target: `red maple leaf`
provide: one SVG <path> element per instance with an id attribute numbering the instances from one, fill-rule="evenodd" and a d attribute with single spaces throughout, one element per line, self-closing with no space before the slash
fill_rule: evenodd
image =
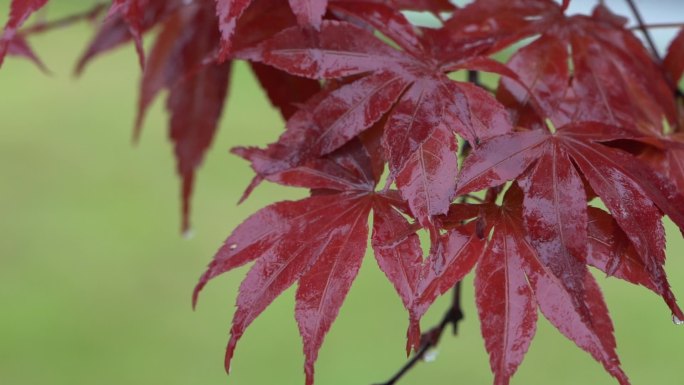
<path id="1" fill-rule="evenodd" d="M 137 137 L 147 110 L 158 94 L 168 91 L 169 131 L 182 181 L 183 229 L 189 228 L 190 197 L 197 169 L 214 138 L 228 93 L 233 60 L 247 60 L 268 98 L 286 120 L 283 135 L 265 148 L 234 147 L 233 152 L 249 161 L 256 174 L 243 199 L 262 181 L 310 189 L 310 197 L 271 204 L 249 217 L 229 235 L 195 288 L 193 302 L 209 280 L 240 266 L 254 262 L 240 288 L 226 355 L 227 369 L 237 344 L 249 325 L 285 290 L 297 282 L 295 317 L 304 343 L 306 382 L 312 384 L 317 354 L 358 272 L 366 249 L 372 216 L 371 244 L 376 260 L 408 311 L 407 352 L 414 350 L 419 357 L 436 344 L 445 326 L 460 319 L 456 300 L 441 325 L 421 335 L 420 320 L 437 297 L 458 286 L 465 276 L 475 270 L 475 297 L 495 384 L 507 385 L 521 363 L 536 331 L 537 309 L 565 336 L 591 355 L 623 385 L 630 384 L 617 356 L 613 327 L 600 290 L 588 266 L 650 290 L 662 297 L 675 319 L 684 320 L 665 273 L 665 237 L 662 220 L 665 215 L 684 230 L 684 98 L 677 84 L 684 73 L 684 29 L 678 33 L 661 61 L 654 47 L 647 49 L 620 17 L 601 4 L 589 15 L 565 15 L 569 0 L 476 0 L 460 8 L 445 0 L 113 0 L 109 12 L 75 68 L 79 74 L 93 58 L 131 41 L 135 45 L 143 70 L 135 133 Z M 30 35 L 98 15 L 96 11 L 19 29 L 48 0 L 13 0 L 7 24 L 0 40 L 0 66 L 6 54 L 25 57 L 43 66 L 26 41 Z M 414 25 L 405 15 L 404 10 L 431 11 L 440 25 L 428 28 Z M 480 84 L 479 71 L 502 76 L 497 86 Z M 424 257 L 419 236 L 421 229 L 429 234 L 430 250 Z M 504 47 L 514 50 L 505 64 L 493 59 Z M 156 34 L 149 54 L 143 52 L 143 37 Z M 642 33 L 649 28 L 637 17 Z"/>
<path id="2" fill-rule="evenodd" d="M 21 38 L 15 39 L 19 29 L 31 15 L 33 13 L 44 6 L 49 0 L 11 0 L 9 17 L 6 24 L 3 32 L 0 38 L 0 66 L 2 66 L 5 56 L 10 50 L 14 53 L 21 53 L 21 56 L 27 56 L 30 58 L 36 57 Z"/>

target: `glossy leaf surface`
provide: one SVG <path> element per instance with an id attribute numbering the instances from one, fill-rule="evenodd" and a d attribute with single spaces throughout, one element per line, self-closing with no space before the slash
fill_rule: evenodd
<path id="1" fill-rule="evenodd" d="M 475 282 L 476 302 L 486 348 L 490 356 L 490 364 L 495 377 L 494 381 L 496 385 L 507 384 L 521 363 L 536 331 L 537 307 L 533 292 L 528 283 L 523 268 L 523 255 L 529 251 L 514 228 L 509 227 L 516 225 L 504 219 L 497 229 L 477 267 Z"/>
<path id="2" fill-rule="evenodd" d="M 9 16 L 1 37 L 0 38 L 0 66 L 2 66 L 5 57 L 16 35 L 18 30 L 33 13 L 44 6 L 49 0 L 11 0 Z M 15 53 L 17 49 L 15 46 Z"/>
<path id="3" fill-rule="evenodd" d="M 645 46 L 623 16 L 615 14 L 602 2 L 587 14 L 567 14 L 570 1 L 536 0 L 475 0 L 462 7 L 443 0 L 112 0 L 75 68 L 79 75 L 92 60 L 128 43 L 135 46 L 143 68 L 135 131 L 138 138 L 147 111 L 162 93 L 169 116 L 169 134 L 182 184 L 182 228 L 188 231 L 191 195 L 197 172 L 218 131 L 228 94 L 239 98 L 241 90 L 231 90 L 231 72 L 236 60 L 246 60 L 265 95 L 285 120 L 279 138 L 263 147 L 234 147 L 232 153 L 247 160 L 256 174 L 242 197 L 243 201 L 262 181 L 308 190 L 308 198 L 271 204 L 251 215 L 226 238 L 197 284 L 193 301 L 209 281 L 240 266 L 252 264 L 240 287 L 226 355 L 227 370 L 237 344 L 253 321 L 281 294 L 296 283 L 294 315 L 303 341 L 305 384 L 313 384 L 315 360 L 363 262 L 369 235 L 376 262 L 408 310 L 407 351 L 420 353 L 434 346 L 450 318 L 421 335 L 421 318 L 438 297 L 450 291 L 475 269 L 475 300 L 495 385 L 510 384 L 535 334 L 538 309 L 566 337 L 588 353 L 622 385 L 630 384 L 617 356 L 613 328 L 603 296 L 588 265 L 619 279 L 644 287 L 662 297 L 674 319 L 684 320 L 665 272 L 665 215 L 684 231 L 684 99 L 679 85 L 684 71 L 684 32 L 679 31 L 661 61 Z M 45 68 L 29 45 L 33 35 L 98 17 L 98 10 L 22 26 L 48 0 L 13 0 L 0 44 L 0 65 L 7 54 L 25 58 Z M 417 26 L 405 11 L 431 12 L 436 18 L 434 27 Z M 480 75 L 484 71 L 501 77 L 497 84 Z M 144 53 L 143 41 L 150 40 L 150 48 Z"/>

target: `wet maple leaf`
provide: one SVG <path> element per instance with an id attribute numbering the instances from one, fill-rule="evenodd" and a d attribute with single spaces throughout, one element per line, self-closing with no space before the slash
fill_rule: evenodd
<path id="1" fill-rule="evenodd" d="M 324 338 L 336 316 L 357 273 L 366 249 L 368 234 L 368 216 L 371 208 L 378 206 L 381 217 L 392 212 L 391 200 L 373 192 L 380 175 L 374 172 L 371 154 L 377 152 L 355 139 L 344 147 L 324 158 L 287 171 L 271 175 L 269 179 L 285 185 L 306 187 L 321 192 L 299 201 L 276 203 L 255 213 L 231 234 L 217 254 L 195 290 L 195 301 L 199 292 L 210 279 L 256 259 L 241 286 L 226 356 L 226 369 L 228 370 L 235 346 L 249 325 L 279 294 L 298 281 L 295 314 L 304 343 L 306 362 L 307 385 L 313 383 L 313 366 Z M 381 233 L 393 233 L 381 224 L 377 224 Z"/>
<path id="2" fill-rule="evenodd" d="M 532 0 L 476 0 L 461 8 L 443 0 L 112 0 L 109 12 L 76 66 L 79 74 L 91 60 L 123 44 L 134 43 L 143 69 L 135 134 L 139 134 L 147 109 L 160 93 L 167 91 L 166 106 L 170 115 L 169 131 L 182 181 L 183 229 L 189 228 L 190 198 L 197 169 L 214 138 L 230 86 L 230 70 L 235 60 L 247 60 L 265 94 L 286 120 L 284 133 L 266 148 L 236 147 L 231 151 L 249 162 L 256 174 L 243 199 L 262 181 L 309 189 L 309 198 L 279 202 L 257 211 L 234 230 L 213 258 L 194 291 L 193 302 L 209 280 L 245 264 L 253 263 L 240 288 L 226 354 L 227 370 L 238 342 L 252 322 L 286 289 L 297 283 L 294 313 L 304 345 L 306 384 L 312 385 L 317 354 L 361 266 L 369 236 L 375 259 L 408 310 L 407 351 L 423 354 L 441 334 L 439 327 L 421 335 L 420 320 L 437 297 L 457 286 L 473 270 L 475 275 L 475 299 L 495 385 L 508 384 L 522 362 L 536 331 L 537 309 L 566 337 L 590 354 L 622 385 L 630 384 L 617 356 L 613 327 L 601 291 L 588 266 L 651 291 L 662 297 L 676 321 L 684 319 L 664 270 L 665 252 L 664 215 L 684 231 L 684 102 L 677 84 L 684 72 L 684 31 L 678 32 L 662 62 L 649 51 L 626 25 L 626 19 L 599 5 L 588 15 L 566 15 L 570 1 Z M 25 57 L 42 66 L 25 38 L 49 25 L 20 29 L 25 20 L 48 1 L 13 0 L 7 24 L 0 40 L 0 65 L 6 54 Z M 435 28 L 416 26 L 406 17 L 405 10 L 432 12 L 440 22 Z M 501 75 L 497 88 L 492 90 L 478 81 L 478 71 Z M 513 51 L 505 64 L 492 56 L 506 47 Z M 424 255 L 418 231 L 429 234 L 429 252 Z M 154 34 L 151 51 L 144 53 L 142 40 Z"/>
<path id="3" fill-rule="evenodd" d="M 122 0 L 114 3 L 109 14 L 77 64 L 76 72 L 81 73 L 87 64 L 96 57 L 123 44 L 134 41 L 141 59 L 145 62 L 134 137 L 139 136 L 146 110 L 162 90 L 169 90 L 166 106 L 170 114 L 169 131 L 177 161 L 177 169 L 182 181 L 181 192 L 183 204 L 182 230 L 187 232 L 190 227 L 190 206 L 196 171 L 215 136 L 228 92 L 232 62 L 219 63 L 214 60 L 220 39 L 218 24 L 213 5 L 209 2 L 186 3 L 182 1 L 142 0 Z M 248 47 L 295 23 L 294 17 L 287 8 L 272 0 L 256 0 L 237 26 L 241 38 L 238 47 Z M 297 103 L 302 102 L 320 89 L 317 82 L 292 76 L 277 70 L 264 67 L 254 62 L 253 69 L 274 105 L 280 108 L 286 117 L 292 114 Z M 161 27 L 151 51 L 146 60 L 140 42 L 141 36 L 155 27 Z M 267 24 L 263 17 L 267 8 L 270 12 Z M 286 91 L 283 87 L 296 89 L 297 93 Z"/>
<path id="4" fill-rule="evenodd" d="M 675 86 L 684 74 L 684 28 L 682 28 L 673 40 L 668 48 L 667 54 L 663 61 L 663 65 L 669 76 Z"/>
<path id="5" fill-rule="evenodd" d="M 5 57 L 10 49 L 15 53 L 21 53 L 22 56 L 27 56 L 33 59 L 35 56 L 23 39 L 14 39 L 19 29 L 32 14 L 46 4 L 49 0 L 11 0 L 9 17 L 2 34 L 0 37 L 0 66 L 2 66 Z"/>
<path id="6" fill-rule="evenodd" d="M 374 3 L 343 3 L 331 5 L 335 11 L 367 21 L 369 25 L 381 27 L 382 21 L 391 20 L 382 31 L 404 49 L 397 50 L 375 38 L 371 33 L 350 23 L 324 20 L 317 38 L 311 39 L 297 27 L 288 29 L 261 44 L 258 48 L 245 51 L 237 55 L 266 63 L 298 76 L 330 79 L 361 76 L 326 94 L 310 106 L 305 117 L 297 118 L 297 124 L 288 123 L 289 130 L 278 143 L 293 150 L 288 164 L 296 164 L 298 159 L 326 155 L 384 118 L 383 146 L 388 155 L 391 181 L 395 179 L 404 198 L 408 200 L 413 213 L 425 227 L 429 225 L 431 216 L 445 213 L 453 195 L 456 170 L 456 133 L 473 142 L 508 132 L 511 127 L 503 108 L 484 90 L 468 83 L 452 81 L 445 74 L 459 68 L 482 68 L 506 71 L 493 65 L 486 57 L 467 58 L 456 64 L 450 61 L 425 64 L 424 42 L 403 16 L 388 8 Z M 297 135 L 314 138 L 315 142 L 291 147 L 292 130 L 301 130 Z"/>

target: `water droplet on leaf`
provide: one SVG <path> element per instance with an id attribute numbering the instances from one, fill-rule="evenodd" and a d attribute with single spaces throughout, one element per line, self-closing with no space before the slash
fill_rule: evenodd
<path id="1" fill-rule="evenodd" d="M 434 362 L 437 358 L 439 351 L 436 349 L 430 349 L 428 350 L 427 350 L 423 357 L 423 361 L 427 363 Z"/>
<path id="2" fill-rule="evenodd" d="M 673 313 L 672 317 L 673 323 L 676 325 L 682 325 L 684 324 L 684 320 L 680 319 L 675 315 Z"/>
<path id="3" fill-rule="evenodd" d="M 188 229 L 183 232 L 182 237 L 187 240 L 194 238 L 195 234 L 193 230 L 192 229 Z"/>
<path id="4" fill-rule="evenodd" d="M 229 249 L 231 250 L 235 250 L 238 246 L 236 243 L 232 243 L 234 244 L 229 245 Z"/>

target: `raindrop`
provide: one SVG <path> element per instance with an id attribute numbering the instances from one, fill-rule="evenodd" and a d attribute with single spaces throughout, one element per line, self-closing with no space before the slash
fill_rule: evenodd
<path id="1" fill-rule="evenodd" d="M 232 243 L 234 244 L 229 245 L 229 249 L 231 250 L 235 250 L 238 246 L 236 243 Z"/>
<path id="2" fill-rule="evenodd" d="M 195 234 L 193 230 L 192 229 L 188 229 L 184 231 L 182 235 L 184 239 L 188 240 L 194 238 Z"/>
<path id="3" fill-rule="evenodd" d="M 423 357 L 423 361 L 427 363 L 434 362 L 437 358 L 439 351 L 436 349 L 430 349 L 426 351 Z"/>
<path id="4" fill-rule="evenodd" d="M 672 317 L 673 323 L 676 325 L 682 325 L 684 324 L 684 320 L 680 319 L 675 315 L 673 313 Z"/>

